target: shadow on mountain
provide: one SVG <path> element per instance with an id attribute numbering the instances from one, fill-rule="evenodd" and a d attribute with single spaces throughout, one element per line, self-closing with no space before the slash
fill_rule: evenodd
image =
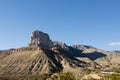
<path id="1" fill-rule="evenodd" d="M 107 55 L 100 52 L 96 52 L 88 53 L 83 53 L 83 50 L 81 50 L 70 47 L 71 51 L 70 50 L 71 55 L 73 55 L 75 57 L 80 57 L 89 58 L 91 60 L 95 60 L 99 58 L 101 58 L 107 56 Z"/>
<path id="2" fill-rule="evenodd" d="M 106 55 L 102 53 L 98 52 L 92 52 L 94 53 L 89 53 L 85 54 L 87 53 L 83 53 L 82 52 L 81 57 L 86 57 L 90 59 L 91 60 L 95 60 L 99 58 L 105 57 Z"/>

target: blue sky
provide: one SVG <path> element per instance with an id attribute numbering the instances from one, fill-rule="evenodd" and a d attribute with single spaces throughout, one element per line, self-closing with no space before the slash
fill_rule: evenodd
<path id="1" fill-rule="evenodd" d="M 59 42 L 64 42 L 69 45 L 77 44 L 90 45 L 91 45 L 98 48 L 106 50 L 120 50 L 120 0 L 0 0 L 0 49 L 18 48 L 19 47 L 26 46 L 29 40 L 30 34 L 33 31 L 37 29 L 47 33 L 49 34 L 51 39 L 54 40 L 61 41 Z"/>

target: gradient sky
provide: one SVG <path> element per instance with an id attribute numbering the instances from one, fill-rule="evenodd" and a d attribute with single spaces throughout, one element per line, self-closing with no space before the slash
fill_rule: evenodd
<path id="1" fill-rule="evenodd" d="M 51 39 L 56 41 L 64 42 L 68 45 L 79 44 L 87 45 L 91 45 L 100 49 L 107 50 L 120 50 L 120 0 L 0 0 L 0 50 L 5 49 L 23 47 L 21 46 L 26 46 L 29 40 L 30 34 L 33 31 L 37 29 L 49 34 Z"/>

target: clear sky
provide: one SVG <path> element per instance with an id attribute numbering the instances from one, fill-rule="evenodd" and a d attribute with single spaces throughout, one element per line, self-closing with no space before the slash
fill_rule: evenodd
<path id="1" fill-rule="evenodd" d="M 59 42 L 64 42 L 69 45 L 77 44 L 90 45 L 91 45 L 98 48 L 106 50 L 120 50 L 120 0 L 0 0 L 0 49 L 18 48 L 19 47 L 26 46 L 29 40 L 30 34 L 33 31 L 37 29 L 49 34 L 51 39 L 54 40 L 61 41 Z"/>

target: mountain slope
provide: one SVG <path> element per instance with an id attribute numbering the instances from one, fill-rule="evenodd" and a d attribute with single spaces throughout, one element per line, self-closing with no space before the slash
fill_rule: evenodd
<path id="1" fill-rule="evenodd" d="M 87 63 L 91 63 L 95 65 L 99 65 L 99 69 L 100 68 L 99 70 L 108 70 L 111 71 L 115 69 L 116 68 L 120 68 L 120 61 L 119 63 L 120 59 L 120 53 L 117 51 L 116 53 L 115 51 L 113 52 L 101 50 L 90 46 L 77 45 L 75 46 L 74 44 L 73 49 L 77 51 L 78 52 L 73 51 L 74 56 L 78 58 L 77 59 L 84 61 Z"/>
<path id="2" fill-rule="evenodd" d="M 32 48 L 30 47 L 26 47 L 22 48 L 14 50 L 9 51 L 9 56 L 7 53 L 5 57 L 0 59 L 0 75 L 3 76 L 14 76 L 31 75 L 39 75 L 45 73 L 52 74 L 52 73 L 64 70 L 66 71 L 66 68 L 71 69 L 69 68 L 74 68 L 78 67 L 83 68 L 86 64 L 86 63 L 75 58 L 71 56 L 69 56 L 67 52 L 61 50 L 57 50 L 51 49 L 53 50 L 44 49 L 37 47 Z M 5 52 L 3 50 L 3 52 L 1 54 Z"/>
<path id="3" fill-rule="evenodd" d="M 57 72 L 63 73 L 66 72 L 72 72 L 76 78 L 82 77 L 87 71 L 107 71 L 105 70 L 113 71 L 120 68 L 120 51 L 113 51 L 113 52 L 101 50 L 93 47 L 91 46 L 81 45 L 77 45 L 69 46 L 64 43 L 56 41 L 52 41 L 49 37 L 49 35 L 40 31 L 36 30 L 37 31 L 32 32 L 30 39 L 30 40 L 27 47 L 21 47 L 23 48 L 4 50 L 0 50 L 0 76 L 7 76 L 9 77 L 14 76 L 12 77 L 21 76 L 38 76 L 46 73 L 47 74 L 53 74 Z"/>

